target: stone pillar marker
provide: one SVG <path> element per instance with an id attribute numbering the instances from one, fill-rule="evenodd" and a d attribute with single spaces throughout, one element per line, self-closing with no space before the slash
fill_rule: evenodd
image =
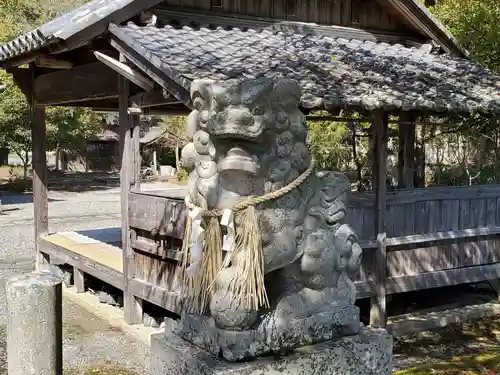
<path id="1" fill-rule="evenodd" d="M 62 375 L 62 280 L 48 273 L 31 273 L 10 278 L 6 284 L 7 312 L 7 351 L 8 375 Z"/>

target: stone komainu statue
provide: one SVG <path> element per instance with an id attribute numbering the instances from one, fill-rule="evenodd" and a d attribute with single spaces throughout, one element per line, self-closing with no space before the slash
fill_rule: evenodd
<path id="1" fill-rule="evenodd" d="M 354 304 L 356 294 L 353 279 L 360 266 L 362 252 L 355 232 L 345 222 L 347 197 L 350 192 L 350 183 L 342 173 L 314 170 L 307 144 L 307 125 L 299 106 L 301 93 L 298 83 L 292 80 L 263 78 L 234 83 L 218 83 L 206 80 L 194 81 L 191 92 L 194 109 L 188 120 L 188 132 L 192 141 L 182 149 L 182 164 L 190 173 L 186 203 L 190 211 L 189 232 L 184 240 L 186 276 L 187 301 L 197 301 L 197 309 L 186 308 L 175 332 L 183 338 L 213 353 L 234 361 L 274 352 L 279 352 L 344 335 L 359 333 L 359 309 Z M 256 219 L 257 237 L 251 221 Z M 254 237 L 247 232 L 253 229 Z M 261 280 L 262 291 L 257 285 Z"/>

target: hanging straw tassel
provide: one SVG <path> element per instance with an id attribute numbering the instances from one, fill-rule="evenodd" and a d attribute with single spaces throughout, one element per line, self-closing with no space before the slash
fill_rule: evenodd
<path id="1" fill-rule="evenodd" d="M 191 245 L 192 220 L 188 215 L 185 231 L 185 239 L 183 243 L 183 261 L 182 265 L 184 284 L 183 294 L 188 297 L 186 310 L 192 313 L 204 314 L 208 306 L 210 297 L 213 292 L 213 283 L 218 273 L 222 266 L 222 233 L 217 216 L 211 216 L 205 219 L 206 226 L 201 263 L 196 273 L 193 277 L 188 277 L 187 270 L 190 261 Z"/>
<path id="2" fill-rule="evenodd" d="M 257 209 L 253 206 L 249 206 L 240 213 L 240 222 L 243 224 L 236 237 L 236 249 L 238 260 L 238 265 L 242 271 L 233 281 L 230 287 L 232 294 L 234 297 L 233 302 L 235 307 L 240 308 L 258 310 L 262 306 L 269 307 L 269 303 L 264 282 L 264 262 L 261 237 Z"/>
<path id="3" fill-rule="evenodd" d="M 205 312 L 209 304 L 209 300 L 214 290 L 213 285 L 212 285 L 222 266 L 222 232 L 220 226 L 219 221 L 217 216 L 210 216 L 208 219 L 203 250 L 203 255 L 201 267 L 195 279 L 195 293 L 197 294 L 199 303 L 197 309 L 200 314 Z"/>

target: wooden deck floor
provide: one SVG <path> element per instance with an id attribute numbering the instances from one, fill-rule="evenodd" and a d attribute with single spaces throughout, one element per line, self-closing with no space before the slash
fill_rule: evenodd
<path id="1" fill-rule="evenodd" d="M 40 239 L 40 243 L 41 251 L 47 254 L 51 257 L 51 263 L 60 264 L 67 263 L 82 271 L 100 279 L 118 288 L 123 289 L 123 262 L 122 251 L 120 247 L 121 241 L 121 232 L 120 228 L 107 228 L 94 230 L 75 232 L 59 232 L 47 235 Z"/>

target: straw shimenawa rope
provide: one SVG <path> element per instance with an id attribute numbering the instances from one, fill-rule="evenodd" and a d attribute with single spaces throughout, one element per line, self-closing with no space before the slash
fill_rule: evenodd
<path id="1" fill-rule="evenodd" d="M 186 271 L 190 261 L 192 244 L 191 237 L 193 223 L 191 217 L 187 216 L 183 245 L 183 259 L 182 266 L 187 296 L 189 301 L 188 311 L 201 314 L 205 312 L 209 302 L 210 296 L 214 291 L 214 282 L 220 271 L 229 265 L 229 260 L 238 254 L 238 266 L 242 270 L 232 281 L 228 291 L 233 297 L 233 306 L 256 310 L 263 306 L 269 307 L 269 303 L 264 283 L 264 260 L 258 216 L 255 206 L 284 196 L 299 186 L 310 176 L 314 169 L 314 159 L 311 159 L 310 164 L 306 170 L 291 183 L 273 192 L 260 196 L 252 196 L 234 205 L 232 211 L 240 216 L 238 222 L 242 223 L 242 227 L 236 232 L 235 247 L 224 263 L 222 263 L 222 232 L 218 218 L 222 216 L 224 209 L 203 210 L 202 214 L 205 230 L 202 255 L 199 269 L 193 277 L 189 277 Z M 199 208 L 190 199 L 188 194 L 185 200 L 186 207 L 191 211 Z"/>

